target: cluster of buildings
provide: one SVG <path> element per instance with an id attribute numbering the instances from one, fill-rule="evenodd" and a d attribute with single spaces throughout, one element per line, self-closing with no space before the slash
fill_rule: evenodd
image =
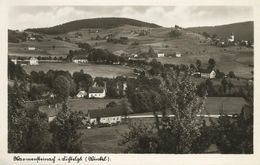
<path id="1" fill-rule="evenodd" d="M 22 60 L 20 60 L 16 58 L 12 58 L 11 60 L 15 65 L 19 64 L 24 65 L 39 65 L 39 60 L 35 57 L 31 57 L 30 59 Z"/>

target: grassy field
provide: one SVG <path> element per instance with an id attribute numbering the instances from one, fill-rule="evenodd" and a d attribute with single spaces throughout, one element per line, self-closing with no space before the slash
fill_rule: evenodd
<path id="1" fill-rule="evenodd" d="M 63 70 L 68 71 L 72 74 L 74 72 L 78 72 L 82 69 L 84 72 L 89 74 L 93 77 L 106 77 L 111 78 L 119 76 L 127 76 L 131 77 L 134 76 L 133 71 L 133 69 L 125 66 L 119 65 L 96 65 L 92 64 L 80 65 L 73 63 L 54 63 L 56 64 L 48 63 L 41 63 L 40 65 L 32 66 L 30 65 L 24 66 L 25 71 L 28 73 L 29 73 L 32 71 L 42 71 L 46 72 L 49 70 Z"/>
<path id="2" fill-rule="evenodd" d="M 120 99 L 70 99 L 68 103 L 69 104 L 69 108 L 73 111 L 80 111 L 85 112 L 89 110 L 92 110 L 101 109 L 105 108 L 107 104 L 113 101 L 117 103 L 118 103 L 122 100 Z"/>
<path id="3" fill-rule="evenodd" d="M 216 67 L 214 68 L 218 69 L 226 74 L 230 71 L 234 71 L 235 75 L 239 77 L 246 78 L 252 78 L 253 76 L 251 72 L 252 70 L 253 72 L 253 67 L 248 65 L 253 65 L 253 50 L 247 51 L 242 52 L 244 51 L 239 52 L 235 51 L 231 50 L 233 51 L 223 52 L 217 52 L 208 54 L 198 55 L 187 55 L 183 54 L 181 58 L 171 57 L 173 58 L 167 57 L 161 58 L 157 58 L 157 60 L 164 64 L 166 63 L 171 64 L 186 64 L 188 65 L 192 63 L 195 64 L 196 60 L 200 60 L 206 65 L 209 59 L 209 58 L 213 58 L 216 62 Z"/>
<path id="4" fill-rule="evenodd" d="M 77 45 L 72 43 L 62 41 L 51 38 L 53 37 L 48 36 L 44 36 L 44 37 L 43 41 L 39 42 L 40 41 L 29 41 L 18 43 L 8 43 L 8 51 L 9 55 L 17 55 L 24 56 L 24 54 L 30 54 L 30 56 L 40 56 L 38 55 L 44 56 L 48 55 L 55 56 L 68 56 L 66 55 L 70 52 L 68 51 L 71 50 L 79 49 Z M 37 49 L 34 51 L 30 51 L 26 49 L 29 47 L 34 47 Z"/>
<path id="5" fill-rule="evenodd" d="M 123 146 L 118 143 L 122 140 L 122 134 L 123 134 L 128 131 L 129 131 L 128 126 L 128 124 L 120 124 L 120 125 L 108 127 L 99 128 L 87 129 L 82 129 L 78 131 L 83 134 L 82 135 L 81 139 L 84 152 L 89 153 L 123 153 L 127 146 Z M 143 119 L 131 119 L 130 123 L 131 122 L 136 123 L 142 122 L 143 123 L 153 123 L 155 119 L 151 118 L 147 118 Z"/>

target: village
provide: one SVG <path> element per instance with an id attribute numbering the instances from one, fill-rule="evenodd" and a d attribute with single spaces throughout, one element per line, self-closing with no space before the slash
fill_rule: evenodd
<path id="1" fill-rule="evenodd" d="M 143 121 L 150 123 L 159 118 L 163 119 L 166 115 L 159 110 L 164 104 L 163 94 L 172 94 L 168 92 L 164 93 L 163 89 L 167 81 L 168 74 L 183 78 L 189 77 L 196 88 L 195 95 L 204 102 L 204 108 L 195 116 L 202 119 L 209 128 L 213 121 L 217 121 L 223 117 L 227 117 L 234 121 L 248 121 L 252 119 L 253 110 L 244 98 L 246 93 L 252 97 L 253 79 L 253 63 L 250 61 L 254 46 L 253 41 L 237 39 L 235 33 L 228 31 L 230 35 L 220 38 L 206 34 L 198 34 L 176 26 L 172 28 L 133 28 L 134 30 L 127 29 L 120 34 L 114 35 L 112 30 L 90 28 L 84 31 L 71 32 L 65 35 L 45 35 L 41 33 L 30 31 L 11 31 L 12 35 L 16 36 L 15 42 L 9 42 L 8 67 L 8 77 L 9 97 L 19 93 L 23 93 L 18 102 L 19 109 L 38 111 L 45 114 L 50 125 L 58 120 L 65 107 L 77 115 L 78 124 L 77 129 L 84 134 L 84 138 L 93 140 L 94 137 L 102 137 L 102 133 L 106 133 L 110 140 L 117 135 L 114 130 L 118 129 L 121 133 L 125 131 L 128 124 Z M 85 148 L 92 148 L 91 152 L 110 152 L 109 148 L 103 149 L 99 146 L 106 145 L 106 140 L 101 138 L 97 143 L 98 147 L 94 147 L 85 139 Z M 160 33 L 169 34 L 169 38 L 152 43 L 147 43 L 147 37 L 152 38 Z M 167 118 L 176 118 L 176 113 L 166 110 Z M 211 144 L 206 153 L 219 153 L 217 147 L 211 150 Z M 121 152 L 123 148 L 119 146 L 114 148 L 112 152 Z M 186 40 L 195 43 L 199 46 L 187 46 Z M 237 60 L 246 58 L 250 62 L 246 63 Z M 118 138 L 114 138 L 113 144 L 117 143 Z M 61 44 L 70 45 L 64 48 Z M 19 38 L 20 34 L 26 38 Z M 112 129 L 114 133 L 107 133 Z M 93 137 L 87 136 L 89 132 Z M 181 37 L 186 37 L 183 42 Z M 250 57 L 243 55 L 248 53 Z"/>

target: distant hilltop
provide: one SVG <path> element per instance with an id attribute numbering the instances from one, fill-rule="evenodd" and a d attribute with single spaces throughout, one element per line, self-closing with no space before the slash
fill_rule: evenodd
<path id="1" fill-rule="evenodd" d="M 149 23 L 133 19 L 125 18 L 120 18 L 111 17 L 107 18 L 100 18 L 86 19 L 73 21 L 69 22 L 59 25 L 51 27 L 45 28 L 31 28 L 24 30 L 27 31 L 39 33 L 48 34 L 62 34 L 67 33 L 72 31 L 76 31 L 83 28 L 102 28 L 106 29 L 113 28 L 125 25 L 137 26 L 138 27 L 157 28 L 162 27 L 158 25 L 153 23 Z"/>
<path id="2" fill-rule="evenodd" d="M 245 40 L 254 41 L 254 23 L 253 21 L 249 21 L 247 22 L 242 22 L 224 25 L 214 26 L 207 26 L 186 28 L 187 30 L 202 34 L 204 32 L 205 32 L 211 35 L 217 34 L 218 37 L 223 38 L 227 38 L 232 32 L 234 35 L 236 40 Z"/>

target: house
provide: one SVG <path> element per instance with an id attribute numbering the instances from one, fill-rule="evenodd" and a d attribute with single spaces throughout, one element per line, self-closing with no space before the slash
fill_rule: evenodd
<path id="1" fill-rule="evenodd" d="M 104 98 L 106 95 L 106 88 L 104 87 L 90 87 L 88 91 L 88 94 L 89 98 Z"/>
<path id="2" fill-rule="evenodd" d="M 12 62 L 16 65 L 17 65 L 17 59 L 11 59 Z"/>
<path id="3" fill-rule="evenodd" d="M 56 117 L 58 113 L 62 110 L 62 104 L 58 104 L 52 105 L 48 104 L 50 105 L 45 105 L 39 106 L 39 111 L 44 113 L 47 114 L 48 118 L 48 122 L 52 122 Z"/>
<path id="4" fill-rule="evenodd" d="M 31 41 L 35 41 L 37 39 L 34 37 L 29 37 L 30 42 Z"/>
<path id="5" fill-rule="evenodd" d="M 76 96 L 78 97 L 76 98 L 85 98 L 83 97 L 87 96 L 87 92 L 84 90 L 80 90 Z"/>
<path id="6" fill-rule="evenodd" d="M 103 109 L 93 110 L 89 110 L 87 115 L 88 121 L 92 124 L 113 124 L 120 123 L 122 120 L 123 112 L 121 108 L 119 107 L 114 107 L 112 108 Z"/>
<path id="7" fill-rule="evenodd" d="M 166 55 L 163 53 L 157 53 L 158 58 L 163 57 Z"/>
<path id="8" fill-rule="evenodd" d="M 88 63 L 88 61 L 87 56 L 76 56 L 78 57 L 74 57 L 72 60 L 74 63 L 79 64 L 83 64 Z"/>
<path id="9" fill-rule="evenodd" d="M 181 53 L 180 52 L 176 52 L 175 56 L 179 58 L 181 57 Z"/>
<path id="10" fill-rule="evenodd" d="M 30 57 L 29 64 L 32 65 L 39 65 L 38 60 L 37 58 L 33 57 L 31 59 Z"/>
<path id="11" fill-rule="evenodd" d="M 200 72 L 201 78 L 214 79 L 216 76 L 216 72 L 213 70 L 209 71 L 211 70 L 205 69 L 200 69 Z"/>
<path id="12" fill-rule="evenodd" d="M 37 49 L 34 47 L 28 47 L 27 49 L 30 51 L 35 51 Z"/>
<path id="13" fill-rule="evenodd" d="M 228 39 L 228 42 L 234 42 L 235 41 L 234 38 L 234 34 L 232 32 Z"/>

